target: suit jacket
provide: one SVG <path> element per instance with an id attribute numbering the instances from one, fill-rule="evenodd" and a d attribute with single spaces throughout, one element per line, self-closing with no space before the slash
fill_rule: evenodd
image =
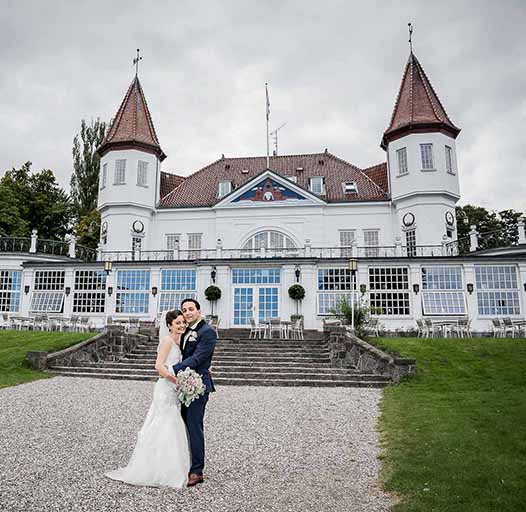
<path id="1" fill-rule="evenodd" d="M 190 329 L 187 329 L 181 338 L 181 342 L 183 346 L 181 362 L 173 366 L 174 374 L 189 367 L 193 369 L 202 376 L 207 392 L 213 392 L 215 389 L 209 369 L 211 365 L 212 358 L 217 340 L 216 332 L 202 319 L 193 330 L 197 333 L 195 336 L 190 335 L 190 338 L 185 343 L 184 341 Z"/>

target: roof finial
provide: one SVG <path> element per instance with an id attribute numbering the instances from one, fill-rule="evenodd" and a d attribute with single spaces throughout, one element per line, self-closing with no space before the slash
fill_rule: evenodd
<path id="1" fill-rule="evenodd" d="M 408 23 L 409 35 L 409 39 L 408 41 L 410 45 L 410 51 L 411 55 L 413 53 L 412 44 L 412 39 L 413 27 L 411 22 Z"/>
<path id="2" fill-rule="evenodd" d="M 138 71 L 139 61 L 143 59 L 142 58 L 139 54 L 140 54 L 140 49 L 138 49 L 136 50 L 137 54 L 136 58 L 133 59 L 133 65 L 135 65 L 136 71 L 136 78 L 138 75 Z"/>

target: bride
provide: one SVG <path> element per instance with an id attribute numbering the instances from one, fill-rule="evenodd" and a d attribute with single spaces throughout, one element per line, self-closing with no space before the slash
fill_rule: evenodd
<path id="1" fill-rule="evenodd" d="M 162 317 L 159 336 L 160 340 L 155 368 L 161 376 L 154 387 L 153 400 L 143 425 L 138 435 L 137 442 L 128 465 L 105 474 L 109 478 L 134 485 L 147 486 L 166 486 L 176 488 L 186 487 L 190 463 L 189 445 L 185 425 L 180 413 L 180 403 L 176 396 L 174 386 L 176 379 L 169 369 L 181 360 L 180 339 L 186 328 L 186 323 L 180 310 L 169 311 Z"/>

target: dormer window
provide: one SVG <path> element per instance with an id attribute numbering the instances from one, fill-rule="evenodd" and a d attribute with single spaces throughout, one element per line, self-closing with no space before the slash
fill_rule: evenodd
<path id="1" fill-rule="evenodd" d="M 342 183 L 342 186 L 345 194 L 356 194 L 358 193 L 357 186 L 355 182 L 346 182 Z"/>
<path id="2" fill-rule="evenodd" d="M 317 195 L 321 195 L 325 194 L 325 188 L 324 177 L 311 177 L 310 180 L 310 186 L 309 188 L 311 192 Z"/>
<path id="3" fill-rule="evenodd" d="M 218 198 L 221 198 L 225 196 L 231 192 L 232 188 L 232 182 L 230 181 L 223 181 L 219 183 L 218 188 Z"/>

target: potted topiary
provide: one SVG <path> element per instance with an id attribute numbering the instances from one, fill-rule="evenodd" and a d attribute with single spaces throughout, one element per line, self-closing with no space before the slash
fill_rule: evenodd
<path id="1" fill-rule="evenodd" d="M 205 298 L 211 302 L 211 317 L 217 319 L 217 317 L 214 313 L 214 303 L 221 298 L 222 293 L 220 288 L 214 285 L 211 285 L 205 289 Z"/>
<path id="2" fill-rule="evenodd" d="M 299 315 L 299 305 L 300 301 L 304 299 L 306 294 L 305 289 L 300 284 L 295 284 L 289 287 L 288 292 L 290 298 L 296 301 L 296 314 L 291 316 L 291 321 L 293 322 L 299 319 L 303 319 L 303 315 Z"/>

